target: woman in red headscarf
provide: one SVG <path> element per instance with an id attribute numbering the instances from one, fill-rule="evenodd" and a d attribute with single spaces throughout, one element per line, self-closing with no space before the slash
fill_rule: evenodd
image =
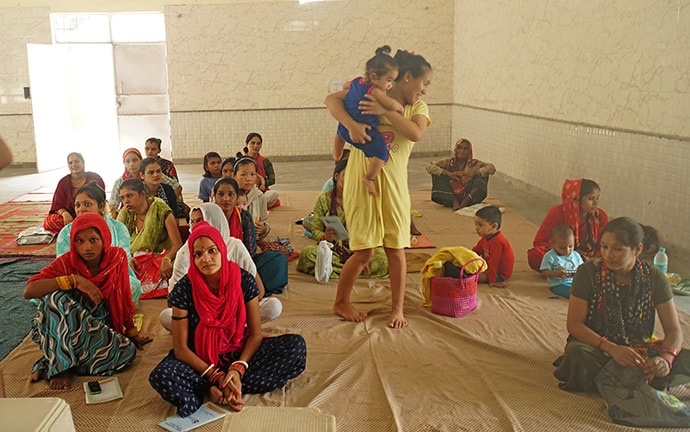
<path id="1" fill-rule="evenodd" d="M 600 231 L 608 223 L 608 215 L 598 207 L 600 195 L 600 186 L 592 180 L 584 179 L 570 180 L 566 178 L 562 190 L 562 203 L 551 208 L 545 217 L 536 234 L 533 244 L 533 248 L 528 251 L 528 263 L 531 268 L 539 272 L 543 256 L 551 248 L 550 239 L 553 228 L 558 225 L 565 225 L 570 226 L 574 233 L 576 243 L 575 248 L 580 254 L 584 260 L 598 254 Z"/>
<path id="2" fill-rule="evenodd" d="M 479 203 L 486 198 L 488 191 L 488 176 L 493 175 L 496 170 L 493 164 L 487 163 L 473 157 L 472 143 L 464 138 L 460 138 L 455 144 L 452 157 L 428 164 L 426 168 L 427 172 L 432 175 L 432 200 L 447 207 L 451 207 L 455 210 Z"/>
<path id="3" fill-rule="evenodd" d="M 214 402 L 238 411 L 244 406 L 243 394 L 270 392 L 281 387 L 304 370 L 306 361 L 306 344 L 301 336 L 293 334 L 262 338 L 258 301 L 258 290 L 253 276 L 227 259 L 226 245 L 219 231 L 205 220 L 194 225 L 188 241 L 192 263 L 186 276 L 179 280 L 168 297 L 168 303 L 173 307 L 172 318 L 173 349 L 153 370 L 149 378 L 150 385 L 166 400 L 178 408 L 178 415 L 185 417 L 195 412 L 203 404 L 205 394 Z"/>
<path id="4" fill-rule="evenodd" d="M 70 252 L 58 257 L 39 273 L 28 280 L 23 296 L 28 299 L 40 299 L 37 314 L 31 325 L 32 337 L 44 354 L 33 366 L 31 380 L 38 381 L 41 377 L 49 379 L 51 389 L 68 389 L 71 384 L 71 374 L 88 375 L 112 375 L 130 364 L 135 356 L 136 348 L 141 348 L 152 339 L 140 336 L 133 323 L 134 307 L 131 294 L 126 253 L 122 248 L 111 246 L 111 233 L 103 217 L 93 212 L 78 216 L 72 223 Z"/>

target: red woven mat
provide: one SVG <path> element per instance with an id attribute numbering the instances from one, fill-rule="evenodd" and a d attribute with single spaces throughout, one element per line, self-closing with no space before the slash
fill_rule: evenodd
<path id="1" fill-rule="evenodd" d="M 20 246 L 16 242 L 17 235 L 23 230 L 32 226 L 41 226 L 45 217 L 50 209 L 50 202 L 14 201 L 0 204 L 0 256 L 55 256 L 55 247 L 54 243 L 49 244 L 29 245 Z"/>

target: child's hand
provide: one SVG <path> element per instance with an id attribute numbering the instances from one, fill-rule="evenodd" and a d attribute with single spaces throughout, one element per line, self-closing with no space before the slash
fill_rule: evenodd
<path id="1" fill-rule="evenodd" d="M 256 233 L 258 237 L 262 237 L 266 234 L 267 230 L 266 224 L 263 221 L 261 217 L 259 217 L 255 223 L 255 225 Z"/>
<path id="2" fill-rule="evenodd" d="M 500 288 L 507 288 L 507 286 L 508 286 L 506 282 L 502 282 L 496 281 L 497 282 L 489 283 L 490 288 L 491 287 Z"/>

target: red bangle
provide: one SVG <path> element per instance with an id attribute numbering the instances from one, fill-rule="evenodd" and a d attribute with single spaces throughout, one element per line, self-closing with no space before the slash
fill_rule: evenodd
<path id="1" fill-rule="evenodd" d="M 604 342 L 608 341 L 608 338 L 604 336 L 601 336 L 599 340 L 596 345 L 596 348 L 599 349 L 601 349 L 600 348 Z"/>
<path id="2" fill-rule="evenodd" d="M 678 355 L 678 351 L 671 347 L 663 347 L 661 351 L 662 353 L 666 353 L 672 355 L 675 359 Z"/>

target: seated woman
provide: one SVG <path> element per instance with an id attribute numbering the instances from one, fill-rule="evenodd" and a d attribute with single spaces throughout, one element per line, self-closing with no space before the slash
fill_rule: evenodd
<path id="1" fill-rule="evenodd" d="M 190 216 L 190 229 L 193 229 L 194 224 L 205 221 L 218 230 L 225 241 L 228 260 L 237 264 L 255 278 L 259 294 L 258 298 L 260 314 L 262 324 L 273 320 L 282 314 L 282 303 L 276 297 L 264 297 L 265 289 L 259 275 L 257 273 L 255 264 L 241 240 L 231 236 L 227 221 L 220 207 L 214 203 L 203 203 L 193 207 Z M 191 263 L 188 244 L 184 244 L 178 252 L 174 263 L 173 274 L 169 281 L 169 292 L 174 286 L 188 271 Z M 161 313 L 159 317 L 162 325 L 168 330 L 172 329 L 171 325 L 172 308 L 166 308 Z"/>
<path id="2" fill-rule="evenodd" d="M 160 157 L 162 140 L 160 138 L 150 137 L 145 142 L 145 153 L 147 157 L 154 158 L 159 164 L 162 170 L 163 174 L 179 182 L 179 178 L 174 163 L 171 161 Z M 177 194 L 181 193 L 181 186 L 180 190 L 175 192 Z"/>
<path id="3" fill-rule="evenodd" d="M 528 251 L 527 255 L 529 267 L 538 272 L 545 253 L 551 248 L 550 239 L 553 228 L 558 225 L 569 225 L 575 234 L 575 248 L 585 261 L 598 253 L 599 246 L 598 242 L 601 228 L 607 224 L 608 216 L 602 209 L 598 208 L 598 204 L 600 196 L 600 186 L 592 180 L 586 179 L 565 180 L 562 190 L 562 203 L 551 208 L 542 222 L 535 236 L 532 249 Z"/>
<path id="4" fill-rule="evenodd" d="M 131 178 L 140 179 L 141 175 L 140 169 L 142 160 L 142 156 L 138 149 L 134 148 L 128 148 L 123 153 L 123 163 L 125 167 L 123 175 L 114 182 L 109 201 L 110 212 L 111 218 L 116 218 L 121 207 L 120 195 L 119 191 L 121 186 L 124 181 Z M 161 183 L 169 185 L 175 190 L 181 190 L 181 187 L 178 181 L 165 175 L 161 179 Z"/>
<path id="5" fill-rule="evenodd" d="M 189 215 L 189 208 L 178 200 L 174 190 L 171 186 L 161 182 L 165 176 L 160 165 L 156 159 L 148 157 L 141 161 L 140 168 L 140 175 L 144 182 L 149 196 L 161 198 L 173 211 L 176 218 L 183 219 L 188 219 Z"/>
<path id="6" fill-rule="evenodd" d="M 311 237 L 318 241 L 325 240 L 333 244 L 332 255 L 332 269 L 331 277 L 338 277 L 344 264 L 351 254 L 348 242 L 336 240 L 336 231 L 332 228 L 326 228 L 321 218 L 325 216 L 337 216 L 345 227 L 346 226 L 345 215 L 343 207 L 343 191 L 346 167 L 349 160 L 345 159 L 336 163 L 333 175 L 333 188 L 319 195 L 315 204 L 313 212 L 313 219 L 311 223 Z M 388 273 L 388 261 L 383 247 L 376 247 L 373 256 L 361 275 L 366 277 L 375 278 L 385 277 Z M 302 250 L 297 265 L 297 270 L 314 276 L 316 263 L 317 245 L 307 245 Z"/>
<path id="7" fill-rule="evenodd" d="M 472 143 L 464 138 L 460 138 L 455 144 L 453 151 L 453 157 L 428 164 L 426 168 L 427 172 L 432 175 L 432 200 L 447 207 L 452 207 L 454 211 L 469 206 L 482 202 L 486 198 L 488 191 L 488 177 L 496 172 L 494 165 L 473 158 Z"/>
<path id="8" fill-rule="evenodd" d="M 67 224 L 71 222 L 76 215 L 74 209 L 74 200 L 77 190 L 81 187 L 92 182 L 96 182 L 101 188 L 106 189 L 103 180 L 98 174 L 85 171 L 84 157 L 79 153 L 73 152 L 68 155 L 67 160 L 70 173 L 61 179 L 56 188 L 49 213 L 45 219 L 43 225 L 45 230 L 57 233 Z"/>
<path id="9" fill-rule="evenodd" d="M 213 195 L 214 201 L 222 210 L 228 222 L 231 236 L 241 240 L 256 264 L 257 274 L 263 282 L 267 296 L 281 293 L 288 282 L 288 265 L 287 258 L 282 252 L 272 251 L 258 252 L 257 234 L 255 230 L 255 225 L 252 221 L 252 217 L 248 211 L 237 208 L 237 198 L 239 191 L 238 183 L 233 178 L 223 177 L 216 182 L 213 188 Z"/>
<path id="10" fill-rule="evenodd" d="M 117 220 L 123 223 L 128 229 L 131 239 L 131 249 L 134 257 L 130 263 L 142 284 L 143 298 L 163 296 L 167 295 L 167 285 L 163 283 L 168 280 L 172 274 L 173 262 L 177 252 L 182 244 L 177 222 L 169 206 L 163 202 L 160 198 L 147 196 L 146 187 L 140 179 L 128 179 L 123 182 L 120 188 L 120 198 L 125 206 L 120 212 Z M 157 272 L 151 270 L 152 266 L 158 268 Z"/>
<path id="11" fill-rule="evenodd" d="M 259 176 L 257 170 L 257 162 L 252 158 L 248 157 L 244 157 L 237 160 L 233 168 L 233 177 L 236 181 L 240 189 L 246 193 L 248 204 L 248 211 L 253 220 L 258 240 L 262 241 L 267 238 L 270 232 L 270 226 L 268 223 L 268 204 L 264 193 L 260 191 L 258 186 Z"/>
<path id="12" fill-rule="evenodd" d="M 178 281 L 168 299 L 173 308 L 172 323 L 173 350 L 154 368 L 149 377 L 150 384 L 164 399 L 177 407 L 179 416 L 186 417 L 196 411 L 204 401 L 205 394 L 215 403 L 228 406 L 238 412 L 244 407 L 243 395 L 270 392 L 286 385 L 287 381 L 303 373 L 306 361 L 306 343 L 300 335 L 290 334 L 274 337 L 262 337 L 258 303 L 258 291 L 253 277 L 234 263 L 226 259 L 227 253 L 224 240 L 217 229 L 203 221 L 196 224 L 189 237 L 189 254 L 194 258 L 187 275 Z"/>
<path id="13" fill-rule="evenodd" d="M 603 260 L 590 260 L 579 267 L 573 280 L 567 318 L 568 340 L 564 355 L 555 362 L 558 367 L 554 373 L 562 389 L 570 391 L 596 391 L 595 376 L 607 362 L 612 361 L 626 368 L 640 368 L 651 385 L 658 389 L 690 382 L 690 353 L 686 350 L 680 351 L 683 337 L 670 286 L 663 273 L 639 259 L 645 243 L 647 229 L 630 218 L 622 217 L 611 220 L 603 229 L 601 239 L 601 252 Z M 655 312 L 659 317 L 664 336 L 663 340 L 654 342 Z"/>
<path id="14" fill-rule="evenodd" d="M 272 163 L 268 158 L 263 157 L 260 153 L 263 143 L 263 138 L 259 133 L 253 132 L 247 135 L 246 142 L 245 154 L 256 161 L 257 169 L 257 188 L 263 193 L 269 209 L 280 205 L 279 195 L 275 190 L 270 190 L 270 186 L 274 185 L 276 181 L 276 177 Z"/>
<path id="15" fill-rule="evenodd" d="M 92 212 L 77 217 L 72 224 L 70 252 L 59 257 L 28 281 L 24 293 L 24 298 L 41 300 L 31 327 L 32 338 L 44 355 L 33 365 L 31 379 L 32 383 L 43 377 L 49 379 L 51 390 L 65 390 L 71 388 L 71 374 L 86 375 L 112 375 L 129 365 L 135 358 L 136 348 L 140 349 L 152 339 L 140 335 L 133 323 L 134 307 L 127 274 L 127 258 L 124 249 L 111 246 L 110 231 L 103 217 Z"/>
<path id="16" fill-rule="evenodd" d="M 127 262 L 131 260 L 130 247 L 130 235 L 125 225 L 118 221 L 104 214 L 105 210 L 106 200 L 105 192 L 95 183 L 90 183 L 77 190 L 74 202 L 74 208 L 77 216 L 88 213 L 100 214 L 104 219 L 109 229 L 111 237 L 111 246 L 116 246 L 121 248 L 126 251 Z M 71 230 L 72 224 L 70 223 L 63 228 L 58 234 L 56 244 L 56 256 L 59 257 L 70 251 L 70 246 Z M 136 305 L 141 295 L 141 284 L 131 267 L 128 267 L 128 271 L 133 303 Z"/>

